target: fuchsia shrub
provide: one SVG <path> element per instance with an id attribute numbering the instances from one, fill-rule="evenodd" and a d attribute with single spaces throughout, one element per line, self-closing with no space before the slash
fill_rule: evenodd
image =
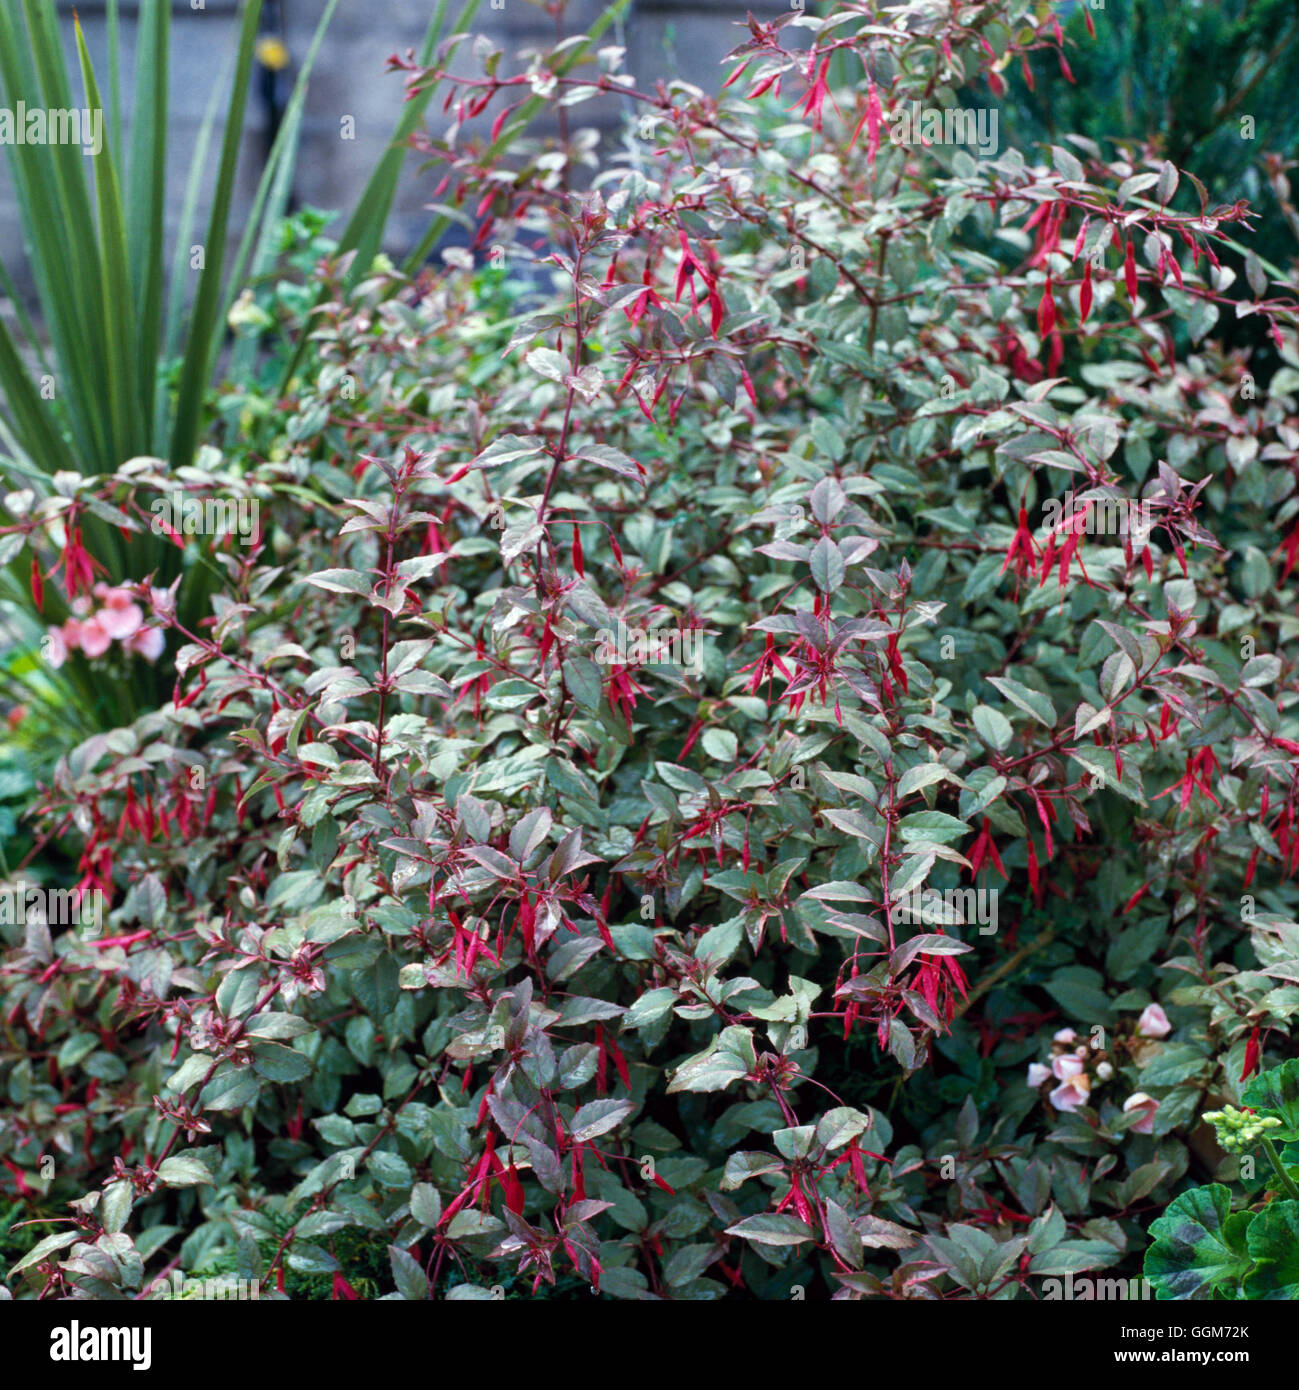
<path id="1" fill-rule="evenodd" d="M 453 251 L 410 283 L 382 260 L 352 294 L 327 258 L 309 341 L 288 396 L 254 415 L 246 452 L 202 459 L 187 488 L 259 498 L 263 536 L 251 548 L 203 546 L 224 577 L 210 619 L 195 631 L 139 590 L 132 602 L 168 629 L 174 701 L 69 753 L 36 811 L 42 834 L 76 846 L 81 881 L 111 903 L 106 938 L 5 928 L 9 1111 L 0 1140 L 31 1201 L 78 1198 L 11 1282 L 30 1291 L 135 1292 L 164 1271 L 230 1270 L 291 1294 L 465 1298 L 546 1287 L 618 1298 L 1030 1298 L 1064 1274 L 1139 1273 L 1149 1222 L 1187 1183 L 1236 1169 L 1198 1117 L 1287 1055 L 1299 988 L 1296 670 L 1287 650 L 1299 577 L 1299 357 L 1292 290 L 1244 247 L 1251 217 L 1145 149 L 1103 151 L 1082 140 L 987 155 L 894 139 L 902 112 L 985 108 L 1030 52 L 1061 49 L 1047 6 L 1000 0 L 951 9 L 857 5 L 751 24 L 718 95 L 639 88 L 614 48 L 574 65 L 571 45 L 518 66 L 482 52 L 447 81 L 449 129 L 422 142 L 481 260 Z M 84 488 L 130 526 L 173 481 L 139 461 Z M 634 113 L 626 146 L 599 150 L 575 125 L 583 102 L 613 93 Z M 78 493 L 17 525 L 46 561 L 69 532 Z M 569 133 L 552 147 L 526 130 L 540 102 L 561 103 Z M 1214 333 L 1235 317 L 1260 324 L 1257 349 L 1223 351 Z M 510 276 L 541 245 L 540 280 Z"/>

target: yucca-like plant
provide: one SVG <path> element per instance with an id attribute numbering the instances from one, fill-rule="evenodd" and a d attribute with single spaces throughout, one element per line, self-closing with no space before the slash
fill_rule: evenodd
<path id="1" fill-rule="evenodd" d="M 327 0 L 238 243 L 231 225 L 232 199 L 263 0 L 246 0 L 238 27 L 232 76 L 219 80 L 198 137 L 174 251 L 164 241 L 171 20 L 169 0 L 141 0 L 130 116 L 121 99 L 121 53 L 117 0 L 108 3 L 109 79 L 107 107 L 76 18 L 76 64 L 67 62 L 55 9 L 42 0 L 0 6 L 0 93 L 9 110 L 97 112 L 93 144 L 11 143 L 5 148 L 20 210 L 28 269 L 39 307 L 34 323 L 25 313 L 8 267 L 0 260 L 0 283 L 16 305 L 16 326 L 0 322 L 0 472 L 7 489 L 32 495 L 0 510 L 0 595 L 10 603 L 0 667 L 0 690 L 82 730 L 127 722 L 164 693 L 140 659 L 110 679 L 75 652 L 55 671 L 37 655 L 41 635 L 70 616 L 67 558 L 83 548 L 96 565 L 93 578 L 115 585 L 150 577 L 162 586 L 181 578 L 177 604 L 191 621 L 206 612 L 212 572 L 198 537 L 170 538 L 143 525 L 120 527 L 102 503 L 56 507 L 63 516 L 38 536 L 24 517 L 51 498 L 77 496 L 76 478 L 110 474 L 135 457 L 159 458 L 172 471 L 189 468 L 213 418 L 212 392 L 230 309 L 248 281 L 273 269 L 277 231 L 290 194 L 308 76 L 338 0 Z M 381 245 L 408 138 L 433 93 L 431 88 L 406 104 L 392 142 L 344 232 L 340 251 L 356 251 L 363 266 Z M 196 213 L 218 116 L 221 143 L 205 232 L 199 230 Z M 445 29 L 445 0 L 431 21 L 421 56 L 427 60 Z M 480 0 L 470 0 L 456 29 L 470 23 Z M 192 269 L 189 247 L 202 245 L 202 265 Z"/>

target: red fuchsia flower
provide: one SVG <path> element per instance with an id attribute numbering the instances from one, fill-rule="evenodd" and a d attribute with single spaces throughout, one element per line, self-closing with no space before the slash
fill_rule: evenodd
<path id="1" fill-rule="evenodd" d="M 1254 1072 L 1260 1069 L 1260 1047 L 1259 1043 L 1260 1031 L 1259 1027 L 1254 1027 L 1247 1043 L 1242 1071 L 1239 1078 L 1239 1082 L 1243 1082 Z"/>
<path id="2" fill-rule="evenodd" d="M 1048 861 L 1054 856 L 1053 838 L 1051 828 L 1056 814 L 1051 801 L 1039 795 L 1036 788 L 1030 788 L 1039 818 L 1044 830 L 1044 849 Z"/>
<path id="3" fill-rule="evenodd" d="M 624 307 L 624 313 L 631 324 L 638 324 L 650 306 L 662 308 L 662 301 L 654 286 L 648 261 L 643 271 L 642 282 L 645 288 L 630 304 Z"/>
<path id="4" fill-rule="evenodd" d="M 331 1295 L 331 1301 L 343 1300 L 352 1301 L 359 1300 L 361 1296 L 340 1272 L 336 1271 L 333 1276 Z"/>
<path id="5" fill-rule="evenodd" d="M 94 572 L 97 568 L 103 573 L 103 568 L 89 555 L 84 546 L 80 527 L 72 527 L 68 535 L 59 561 L 55 566 L 55 571 L 62 567 L 65 586 L 70 598 L 76 598 L 78 594 L 90 592 L 94 583 Z"/>
<path id="6" fill-rule="evenodd" d="M 1034 249 L 1026 263 L 1029 268 L 1048 265 L 1051 255 L 1059 250 L 1061 231 L 1067 208 L 1063 202 L 1040 204 L 1024 223 L 1024 231 L 1037 227 Z M 1042 306 L 1039 304 L 1039 323 L 1041 336 L 1045 337 L 1056 317 L 1051 278 L 1048 274 L 1043 301 L 1050 301 L 1050 319 L 1042 329 Z"/>
<path id="7" fill-rule="evenodd" d="M 453 940 L 456 974 L 471 975 L 478 955 L 483 955 L 494 963 L 499 964 L 498 956 L 478 932 L 467 929 L 456 913 L 448 908 L 447 915 L 453 930 Z M 531 912 L 531 904 L 529 899 L 526 907 Z"/>
<path id="8" fill-rule="evenodd" d="M 464 688 L 452 704 L 457 704 L 472 693 L 475 719 L 480 716 L 482 697 L 491 689 L 492 677 L 487 671 L 477 676 L 469 678 Z M 475 644 L 475 656 L 479 659 L 486 658 L 486 649 L 483 641 L 480 637 Z"/>
<path id="9" fill-rule="evenodd" d="M 495 1131 L 489 1130 L 485 1137 L 485 1150 L 481 1158 L 476 1161 L 468 1181 L 463 1189 L 448 1205 L 443 1211 L 438 1225 L 443 1227 L 463 1207 L 472 1203 L 476 1196 L 490 1184 L 493 1163 L 500 1167 L 494 1151 L 498 1141 L 498 1137 Z"/>
<path id="10" fill-rule="evenodd" d="M 82 875 L 76 886 L 82 893 L 97 890 L 107 893 L 111 891 L 113 860 L 111 845 L 97 843 L 97 837 L 92 837 L 81 857 L 78 867 Z"/>
<path id="11" fill-rule="evenodd" d="M 1141 1111 L 1141 1118 L 1130 1127 L 1133 1133 L 1152 1134 L 1154 1116 L 1160 1104 L 1146 1093 L 1139 1091 L 1128 1097 L 1123 1106 L 1124 1112 Z"/>
<path id="12" fill-rule="evenodd" d="M 774 649 L 774 637 L 770 634 L 766 634 L 763 654 L 753 662 L 738 669 L 740 674 L 750 671 L 754 672 L 748 687 L 749 694 L 753 694 L 764 681 L 770 682 L 773 678 L 775 670 L 779 670 L 788 683 L 794 678 Z"/>
<path id="13" fill-rule="evenodd" d="M 1016 378 L 1026 382 L 1035 383 L 1042 380 L 1045 374 L 1042 364 L 1029 357 L 1018 337 L 1012 331 L 1004 330 L 997 340 L 996 352 L 997 360 L 1004 365 L 1008 365 Z"/>
<path id="14" fill-rule="evenodd" d="M 768 75 L 758 80 L 745 96 L 745 100 L 753 100 L 771 90 L 774 97 L 779 97 L 781 85 L 781 74 L 777 72 Z"/>
<path id="15" fill-rule="evenodd" d="M 628 667 L 614 663 L 610 668 L 607 691 L 610 707 L 623 715 L 630 733 L 632 726 L 632 716 L 639 696 L 647 694 L 645 690 L 636 683 Z"/>
<path id="16" fill-rule="evenodd" d="M 1147 881 L 1133 893 L 1119 914 L 1121 916 L 1127 916 L 1131 911 L 1147 894 L 1151 886 L 1151 881 Z"/>
<path id="17" fill-rule="evenodd" d="M 955 1013 L 957 992 L 966 999 L 968 982 L 955 956 L 950 954 L 934 955 L 922 953 L 915 983 L 933 1012 L 949 1025 Z M 937 934 L 946 935 L 940 927 Z"/>
<path id="18" fill-rule="evenodd" d="M 1299 525 L 1296 525 L 1273 553 L 1274 556 L 1282 551 L 1285 553 L 1286 561 L 1280 583 L 1285 584 L 1299 559 Z"/>
<path id="19" fill-rule="evenodd" d="M 895 631 L 888 638 L 885 658 L 889 674 L 884 677 L 881 682 L 882 697 L 886 703 L 892 704 L 894 699 L 894 681 L 904 693 L 909 693 L 909 680 L 898 649 L 898 636 Z"/>
<path id="20" fill-rule="evenodd" d="M 1092 263 L 1090 259 L 1084 263 L 1083 281 L 1080 290 L 1080 322 L 1085 324 L 1089 316 L 1093 301 L 1092 270 Z"/>
<path id="21" fill-rule="evenodd" d="M 522 1215 L 525 1202 L 525 1193 L 514 1163 L 512 1162 L 497 1175 L 502 1188 L 507 1209 L 517 1215 Z"/>
<path id="22" fill-rule="evenodd" d="M 968 856 L 971 878 L 975 880 L 986 859 L 995 865 L 1001 876 L 1009 882 L 1009 876 L 1005 869 L 993 840 L 988 819 L 984 817 L 981 829 Z"/>
<path id="23" fill-rule="evenodd" d="M 1175 791 L 1180 791 L 1179 810 L 1184 813 L 1190 804 L 1194 791 L 1201 791 L 1216 806 L 1220 805 L 1212 791 L 1208 780 L 1211 773 L 1216 774 L 1219 768 L 1211 748 L 1205 746 L 1193 754 L 1186 754 L 1185 771 L 1183 777 L 1164 791 L 1155 795 L 1152 799 L 1158 799 Z"/>
<path id="24" fill-rule="evenodd" d="M 777 1213 L 781 1213 L 792 1204 L 799 1218 L 809 1224 L 813 1224 L 813 1220 L 811 1208 L 803 1191 L 799 1175 L 795 1173 L 789 1190 L 775 1209 Z"/>
<path id="25" fill-rule="evenodd" d="M 1058 373 L 1063 360 L 1064 352 L 1063 338 L 1058 328 L 1052 330 L 1047 341 L 1047 347 L 1046 376 L 1055 377 Z"/>
<path id="26" fill-rule="evenodd" d="M 1160 720 L 1160 730 L 1159 741 L 1161 742 L 1177 733 L 1180 723 L 1180 715 L 1174 715 L 1166 701 L 1161 707 Z"/>
<path id="27" fill-rule="evenodd" d="M 1030 887 L 1036 906 L 1040 909 L 1043 904 L 1045 892 L 1045 885 L 1042 879 L 1032 836 L 1028 836 L 1025 841 L 1027 853 L 1027 869 L 1030 882 Z"/>
<path id="28" fill-rule="evenodd" d="M 1091 503 L 1087 501 L 1081 509 L 1072 509 L 1062 520 L 1048 538 L 1048 544 L 1043 554 L 1040 575 L 1040 584 L 1045 584 L 1053 567 L 1058 563 L 1059 588 L 1063 591 L 1066 584 L 1073 559 L 1077 557 L 1085 584 L 1094 588 L 1081 559 L 1080 546 L 1085 530 Z M 1064 544 L 1057 550 L 1057 538 L 1060 534 L 1065 537 Z"/>
<path id="29" fill-rule="evenodd" d="M 629 1071 L 625 1058 L 612 1037 L 606 1034 L 602 1026 L 597 1024 L 595 1029 L 596 1037 L 596 1045 L 599 1050 L 599 1058 L 597 1070 L 597 1093 L 601 1095 L 605 1094 L 608 1061 L 612 1060 L 620 1080 L 630 1093 L 631 1083 Z"/>
<path id="30" fill-rule="evenodd" d="M 717 289 L 716 276 L 708 267 L 707 258 L 699 255 L 692 249 L 686 231 L 680 230 L 679 237 L 683 254 L 677 277 L 674 294 L 676 301 L 680 301 L 684 287 L 688 288 L 695 316 L 699 316 L 699 302 L 696 291 L 694 278 L 697 274 L 707 290 L 706 297 L 710 311 L 710 330 L 715 336 L 724 318 L 725 306 Z"/>
<path id="31" fill-rule="evenodd" d="M 1052 281 L 1048 275 L 1043 293 L 1038 307 L 1037 320 L 1039 336 L 1045 339 L 1051 332 L 1056 321 L 1057 313 L 1053 292 Z"/>
<path id="32" fill-rule="evenodd" d="M 1135 262 L 1135 252 L 1133 240 L 1128 239 L 1125 246 L 1124 273 L 1125 284 L 1130 301 L 1135 303 L 1138 293 L 1138 280 Z"/>
<path id="33" fill-rule="evenodd" d="M 1007 568 L 1013 568 L 1020 579 L 1035 570 L 1038 560 L 1038 548 L 1028 524 L 1027 508 L 1021 503 L 1018 511 L 1017 528 L 1009 546 L 1000 573 L 1004 574 Z"/>
<path id="34" fill-rule="evenodd" d="M 863 112 L 854 130 L 848 146 L 849 151 L 854 146 L 864 124 L 867 129 L 867 142 L 868 164 L 873 167 L 881 142 L 880 133 L 883 116 L 882 108 L 874 82 L 867 74 L 867 92 Z"/>
<path id="35" fill-rule="evenodd" d="M 870 1194 L 864 1170 L 863 1155 L 888 1164 L 891 1160 L 879 1154 L 861 1149 L 859 1138 L 854 1138 L 847 1146 L 844 1152 L 828 1164 L 824 1170 L 828 1172 L 845 1162 L 849 1162 L 854 1181 L 861 1192 L 869 1198 Z"/>
<path id="36" fill-rule="evenodd" d="M 1293 873 L 1299 860 L 1299 835 L 1294 835 L 1294 824 L 1295 810 L 1293 803 L 1287 799 L 1270 830 L 1281 851 L 1282 865 L 1284 872 L 1288 875 Z M 1261 811 L 1261 816 L 1264 821 L 1267 813 L 1267 789 L 1265 785 Z"/>
<path id="37" fill-rule="evenodd" d="M 822 107 L 829 92 L 828 85 L 828 74 L 830 63 L 830 55 L 825 56 L 821 62 L 819 71 L 816 71 L 816 55 L 813 51 L 808 69 L 808 77 L 811 84 L 804 98 L 789 109 L 801 106 L 804 119 L 810 119 L 811 123 L 816 131 L 821 132 L 823 122 Z"/>

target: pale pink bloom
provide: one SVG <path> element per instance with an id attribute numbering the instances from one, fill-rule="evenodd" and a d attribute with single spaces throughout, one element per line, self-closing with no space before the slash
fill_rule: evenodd
<path id="1" fill-rule="evenodd" d="M 1125 1112 L 1139 1110 L 1143 1112 L 1140 1119 L 1130 1127 L 1132 1132 L 1148 1134 L 1152 1134 L 1154 1116 L 1159 1107 L 1159 1103 L 1144 1092 L 1135 1092 L 1125 1102 L 1123 1108 Z"/>
<path id="2" fill-rule="evenodd" d="M 1055 1109 L 1066 1112 L 1073 1111 L 1088 1102 L 1090 1087 L 1090 1079 L 1084 1074 L 1079 1074 L 1065 1081 L 1050 1093 L 1050 1100 Z"/>
<path id="3" fill-rule="evenodd" d="M 1054 1041 L 1066 1044 L 1071 1044 L 1075 1042 L 1077 1038 L 1076 1032 L 1071 1028 L 1065 1028 L 1054 1033 Z"/>
<path id="4" fill-rule="evenodd" d="M 72 613 L 80 618 L 84 618 L 90 615 L 92 604 L 90 598 L 83 594 L 72 599 L 70 606 Z"/>
<path id="5" fill-rule="evenodd" d="M 95 658 L 103 655 L 111 647 L 112 638 L 104 627 L 98 614 L 79 624 L 78 638 L 81 648 L 88 657 Z"/>
<path id="6" fill-rule="evenodd" d="M 1096 1073 L 1099 1079 L 1104 1080 L 1108 1080 L 1112 1078 L 1114 1071 L 1112 1064 L 1106 1061 L 1102 1061 L 1096 1068 Z"/>
<path id="7" fill-rule="evenodd" d="M 1171 1030 L 1171 1025 L 1162 1007 L 1158 1004 L 1150 1004 L 1143 1011 L 1138 1021 L 1137 1030 L 1139 1035 L 1151 1038 L 1164 1038 Z"/>
<path id="8" fill-rule="evenodd" d="M 61 635 L 67 650 L 77 650 L 81 644 L 81 634 L 82 622 L 75 618 L 69 618 L 64 624 L 61 630 Z"/>
<path id="9" fill-rule="evenodd" d="M 126 589 L 108 589 L 102 596 L 105 606 L 97 616 L 101 625 L 111 638 L 126 641 L 134 636 L 143 625 L 144 615 Z"/>
<path id="10" fill-rule="evenodd" d="M 1059 1081 L 1066 1082 L 1082 1074 L 1084 1070 L 1084 1065 L 1081 1059 L 1071 1054 L 1063 1054 L 1053 1059 L 1051 1069 L 1053 1074 Z"/>
<path id="11" fill-rule="evenodd" d="M 1031 1063 L 1028 1068 L 1027 1085 L 1031 1088 L 1038 1088 L 1051 1077 L 1051 1071 L 1049 1067 L 1040 1063 Z"/>
<path id="12" fill-rule="evenodd" d="M 57 669 L 63 665 L 67 658 L 68 652 L 68 646 L 61 630 L 57 628 L 50 628 L 47 633 L 49 641 L 48 659 L 53 667 Z"/>
<path id="13" fill-rule="evenodd" d="M 160 628 L 142 628 L 126 642 L 128 648 L 143 655 L 149 662 L 155 662 L 165 649 L 165 636 Z"/>
<path id="14" fill-rule="evenodd" d="M 166 619 L 175 613 L 175 594 L 173 589 L 150 587 L 150 599 L 152 610 L 155 616 Z"/>

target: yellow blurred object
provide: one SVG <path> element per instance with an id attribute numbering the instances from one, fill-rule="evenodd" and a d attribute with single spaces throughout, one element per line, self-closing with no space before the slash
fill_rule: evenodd
<path id="1" fill-rule="evenodd" d="M 287 47 L 281 38 L 272 35 L 260 38 L 255 46 L 256 57 L 261 64 L 272 71 L 281 71 L 289 65 L 290 57 Z"/>

